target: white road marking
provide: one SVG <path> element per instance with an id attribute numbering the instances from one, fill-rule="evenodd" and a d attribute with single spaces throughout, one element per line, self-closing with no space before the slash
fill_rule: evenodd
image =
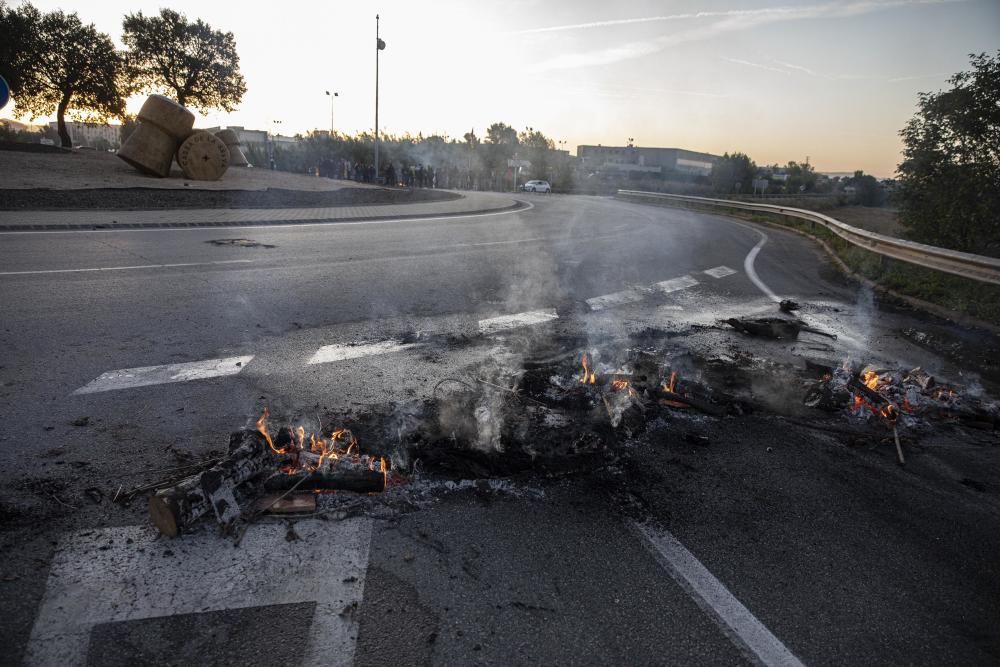
<path id="1" fill-rule="evenodd" d="M 514 314 L 479 320 L 479 329 L 481 333 L 488 334 L 504 330 L 535 325 L 559 319 L 555 309 L 542 309 Z"/>
<path id="2" fill-rule="evenodd" d="M 320 347 L 307 363 L 308 365 L 327 363 L 376 355 L 387 354 L 406 350 L 417 346 L 412 343 L 406 344 L 395 341 L 384 341 L 375 343 L 351 345 L 347 344 L 333 344 Z"/>
<path id="3" fill-rule="evenodd" d="M 773 301 L 780 302 L 781 298 L 777 295 L 760 279 L 755 270 L 754 265 L 755 260 L 761 249 L 767 243 L 768 237 L 765 233 L 757 231 L 763 236 L 760 241 L 750 250 L 745 259 L 744 264 L 744 269 L 747 275 L 754 284 L 761 291 Z"/>
<path id="4" fill-rule="evenodd" d="M 104 373 L 93 381 L 73 392 L 73 394 L 85 394 L 168 383 L 182 382 L 238 374 L 253 359 L 253 355 L 193 362 L 115 370 Z"/>
<path id="5" fill-rule="evenodd" d="M 689 551 L 669 531 L 654 528 L 648 524 L 633 522 L 632 526 L 645 541 L 655 557 L 674 579 L 706 613 L 713 617 L 727 636 L 753 659 L 769 667 L 780 665 L 785 666 L 802 667 L 800 660 L 774 635 Z"/>
<path id="6" fill-rule="evenodd" d="M 719 279 L 736 273 L 736 271 L 724 265 L 723 265 L 703 271 L 706 274 L 714 278 Z"/>
<path id="7" fill-rule="evenodd" d="M 301 540 L 287 541 L 284 524 L 256 524 L 249 527 L 238 550 L 211 528 L 173 540 L 161 540 L 154 529 L 144 526 L 121 527 L 77 532 L 63 539 L 53 559 L 46 587 L 24 657 L 27 665 L 85 665 L 90 633 L 97 624 L 281 604 L 317 602 L 302 665 L 350 665 L 353 661 L 358 627 L 353 614 L 340 614 L 347 607 L 362 601 L 372 530 L 371 519 L 357 518 L 338 522 L 299 519 L 294 527 Z"/>
<path id="8" fill-rule="evenodd" d="M 592 310 L 596 311 L 620 305 L 642 301 L 648 295 L 638 289 L 630 289 L 610 294 L 596 297 L 585 300 Z"/>
<path id="9" fill-rule="evenodd" d="M 73 273 L 96 272 L 151 269 L 185 267 L 252 263 L 256 260 L 244 259 L 226 260 L 204 262 L 159 264 L 124 266 L 68 269 L 14 271 L 0 272 L 0 276 Z"/>
<path id="10" fill-rule="evenodd" d="M 371 220 L 332 220 L 324 222 L 306 223 L 291 222 L 286 224 L 272 225 L 251 225 L 235 223 L 228 225 L 123 229 L 58 230 L 0 231 L 0 235 L 17 234 L 122 233 L 131 232 L 151 232 L 206 231 L 225 229 L 263 229 L 277 231 L 290 228 L 293 230 L 308 227 L 333 227 L 349 225 L 371 225 L 464 219 L 496 216 L 522 213 L 535 208 L 534 204 L 520 200 L 513 200 L 526 205 L 520 208 L 481 213 L 464 214 L 457 212 L 453 214 L 406 218 L 391 218 Z M 258 211 L 264 209 L 251 209 Z"/>
<path id="11" fill-rule="evenodd" d="M 683 307 L 678 305 L 662 305 L 657 308 L 657 310 L 664 311 L 684 311 Z"/>
<path id="12" fill-rule="evenodd" d="M 653 287 L 665 293 L 670 293 L 691 287 L 699 284 L 698 281 L 689 275 L 685 275 L 680 277 L 656 283 Z"/>

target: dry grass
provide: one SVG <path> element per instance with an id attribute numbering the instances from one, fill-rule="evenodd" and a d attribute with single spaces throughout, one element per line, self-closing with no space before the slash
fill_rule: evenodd
<path id="1" fill-rule="evenodd" d="M 897 210 L 890 208 L 855 206 L 844 206 L 828 212 L 834 218 L 852 226 L 893 237 L 902 238 L 902 228 L 899 223 Z"/>

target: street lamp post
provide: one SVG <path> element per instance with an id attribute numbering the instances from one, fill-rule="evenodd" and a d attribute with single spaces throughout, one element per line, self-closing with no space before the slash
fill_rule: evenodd
<path id="1" fill-rule="evenodd" d="M 332 139 L 334 132 L 334 98 L 338 97 L 339 93 L 335 91 L 334 92 L 326 91 L 326 95 L 330 97 L 330 135 Z"/>

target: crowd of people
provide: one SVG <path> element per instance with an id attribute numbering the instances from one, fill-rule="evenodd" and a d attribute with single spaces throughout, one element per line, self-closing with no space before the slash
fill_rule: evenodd
<path id="1" fill-rule="evenodd" d="M 370 163 L 354 162 L 344 159 L 324 159 L 314 171 L 318 176 L 337 179 L 350 180 L 361 183 L 378 183 L 396 187 L 419 188 L 459 188 L 468 187 L 462 180 L 458 167 L 442 167 L 436 168 L 429 165 L 402 163 L 398 166 L 393 160 L 380 166 L 380 174 L 376 175 L 375 166 Z"/>

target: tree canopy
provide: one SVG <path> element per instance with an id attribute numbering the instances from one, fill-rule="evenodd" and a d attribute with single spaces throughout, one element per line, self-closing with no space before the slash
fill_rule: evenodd
<path id="1" fill-rule="evenodd" d="M 109 36 L 96 30 L 93 24 L 84 25 L 76 13 L 68 14 L 58 10 L 41 15 L 28 4 L 18 10 L 21 21 L 21 45 L 30 55 L 30 65 L 19 69 L 14 77 L 17 87 L 12 86 L 12 94 L 18 107 L 32 117 L 56 113 L 59 134 L 63 146 L 69 147 L 73 144 L 65 123 L 66 112 L 71 111 L 90 120 L 103 120 L 124 113 L 124 98 L 120 91 L 121 59 Z"/>
<path id="2" fill-rule="evenodd" d="M 239 61 L 233 33 L 216 30 L 201 20 L 191 22 L 183 15 L 170 9 L 161 9 L 158 16 L 144 16 L 142 12 L 126 15 L 123 21 L 123 40 L 127 48 L 127 64 L 134 91 L 163 93 L 173 96 L 179 104 L 192 107 L 204 113 L 212 109 L 221 109 L 228 112 L 235 110 L 246 91 L 246 84 L 239 70 Z"/>
<path id="3" fill-rule="evenodd" d="M 725 153 L 713 166 L 710 177 L 713 189 L 717 192 L 726 193 L 749 193 L 753 191 L 753 181 L 757 171 L 757 166 L 747 154 L 739 152 L 730 153 Z"/>
<path id="4" fill-rule="evenodd" d="M 36 38 L 40 14 L 37 9 L 29 4 L 22 5 L 16 9 L 9 8 L 6 3 L 0 0 L 0 35 L 4 35 L 0 42 L 0 74 L 8 83 L 12 90 L 20 90 L 26 70 L 30 68 L 30 58 L 32 43 Z"/>
<path id="5" fill-rule="evenodd" d="M 903 162 L 898 166 L 900 189 L 900 220 L 912 239 L 966 251 L 995 253 L 1000 246 L 1000 87 L 1000 49 L 994 57 L 986 54 L 970 55 L 972 71 L 957 73 L 948 80 L 952 87 L 944 91 L 920 94 L 917 112 L 900 132 L 904 143 Z"/>

